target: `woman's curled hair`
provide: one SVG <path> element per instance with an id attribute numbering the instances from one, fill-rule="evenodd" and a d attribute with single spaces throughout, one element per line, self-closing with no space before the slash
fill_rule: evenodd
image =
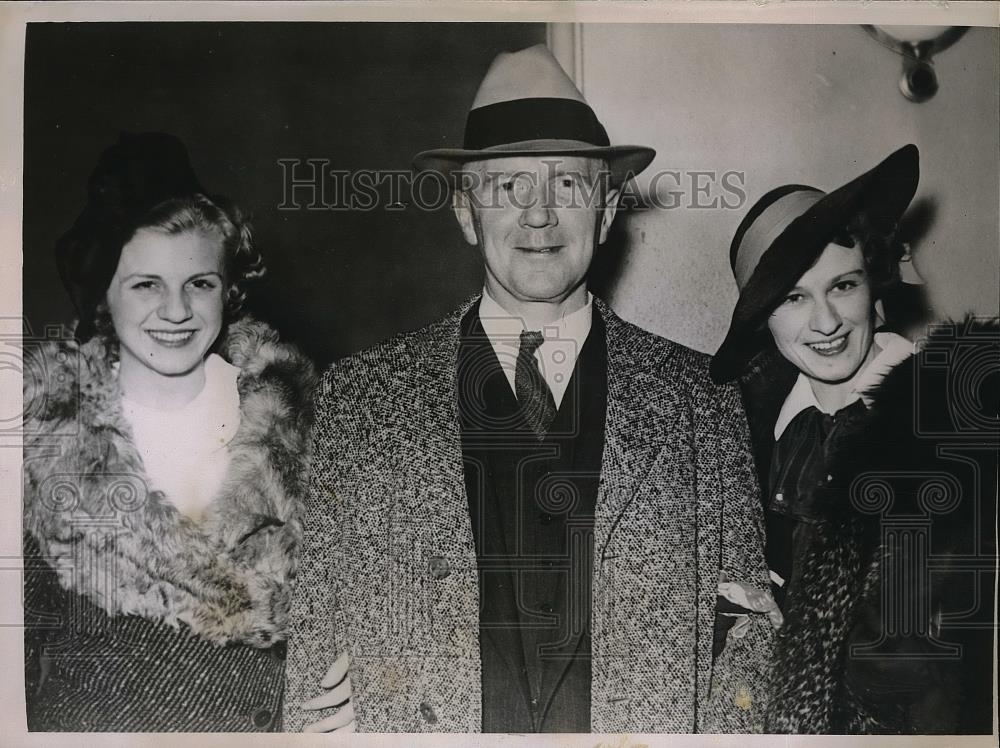
<path id="1" fill-rule="evenodd" d="M 246 298 L 246 284 L 263 276 L 266 271 L 262 256 L 254 247 L 251 226 L 239 208 L 223 198 L 194 193 L 189 196 L 170 199 L 154 207 L 139 224 L 137 230 L 143 228 L 157 230 L 173 235 L 188 231 L 217 232 L 221 235 L 223 243 L 226 290 L 225 309 L 228 318 L 235 318 L 241 310 Z"/>
<path id="2" fill-rule="evenodd" d="M 906 252 L 902 242 L 898 240 L 895 224 L 887 225 L 883 222 L 873 220 L 866 212 L 862 211 L 854 216 L 841 234 L 834 239 L 834 243 L 846 247 L 861 247 L 865 269 L 874 298 L 880 298 L 882 293 L 898 284 L 900 280 L 899 262 Z"/>

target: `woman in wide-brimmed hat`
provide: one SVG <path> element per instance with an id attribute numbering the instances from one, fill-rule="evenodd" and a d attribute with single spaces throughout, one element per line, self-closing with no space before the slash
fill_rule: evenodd
<path id="1" fill-rule="evenodd" d="M 56 246 L 59 269 L 79 314 L 74 340 L 50 341 L 26 355 L 24 472 L 26 701 L 28 729 L 63 731 L 274 731 L 280 724 L 289 593 L 296 566 L 314 371 L 311 363 L 267 326 L 241 312 L 247 283 L 264 272 L 242 214 L 225 199 L 208 194 L 194 174 L 185 147 L 172 135 L 127 133 L 103 153 L 91 177 L 84 211 Z"/>
<path id="2" fill-rule="evenodd" d="M 989 661 L 989 642 L 967 629 L 944 626 L 942 616 L 969 611 L 977 594 L 954 575 L 927 576 L 927 554 L 957 554 L 978 547 L 973 536 L 984 509 L 968 498 L 976 487 L 969 467 L 943 462 L 936 450 L 939 440 L 921 433 L 915 414 L 946 410 L 949 396 L 939 377 L 919 377 L 913 343 L 888 329 L 880 299 L 901 282 L 920 281 L 895 233 L 897 224 L 915 194 L 918 180 L 918 149 L 910 144 L 893 153 L 874 168 L 830 193 L 802 185 L 784 185 L 765 194 L 745 216 L 733 239 L 729 257 L 740 293 L 728 334 L 712 362 L 712 377 L 720 383 L 740 377 L 755 445 L 767 521 L 767 556 L 776 595 L 786 618 L 776 644 L 768 728 L 775 732 L 902 733 L 989 731 L 989 675 L 979 661 Z M 951 485 L 965 487 L 965 504 L 940 512 L 923 502 L 919 477 L 936 471 L 952 477 Z M 935 533 L 929 550 L 918 540 L 887 541 L 883 530 L 899 515 L 924 517 Z M 964 655 L 948 659 L 946 642 L 964 642 Z M 918 476 L 914 486 L 902 476 Z"/>

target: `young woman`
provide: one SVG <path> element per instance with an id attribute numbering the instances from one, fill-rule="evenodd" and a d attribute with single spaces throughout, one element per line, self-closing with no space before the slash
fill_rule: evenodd
<path id="1" fill-rule="evenodd" d="M 886 329 L 881 298 L 901 280 L 902 247 L 894 238 L 895 225 L 916 192 L 919 154 L 913 145 L 898 150 L 873 169 L 831 193 L 800 185 L 786 185 L 770 192 L 753 206 L 736 232 L 730 257 L 740 294 L 727 337 L 713 360 L 712 375 L 719 383 L 741 376 L 768 520 L 767 558 L 785 621 L 776 642 L 768 728 L 777 732 L 860 733 L 990 732 L 992 583 L 991 525 L 995 498 L 996 443 L 991 451 L 988 431 L 963 432 L 948 401 L 956 396 L 940 375 L 914 356 L 914 344 Z M 971 381 L 979 388 L 995 371 L 996 326 L 973 342 Z M 947 457 L 940 449 L 947 431 L 980 444 L 964 457 Z M 981 424 L 996 423 L 996 388 L 974 392 Z M 946 565 L 957 556 L 969 560 L 964 568 Z"/>
<path id="2" fill-rule="evenodd" d="M 60 272 L 80 315 L 74 341 L 45 343 L 26 367 L 24 472 L 26 697 L 29 729 L 68 731 L 243 731 L 279 728 L 289 591 L 295 572 L 314 369 L 292 346 L 281 343 L 273 329 L 240 313 L 247 282 L 263 274 L 262 260 L 252 245 L 249 227 L 234 207 L 200 187 L 183 145 L 170 135 L 124 135 L 103 154 L 91 178 L 86 207 L 56 248 Z"/>

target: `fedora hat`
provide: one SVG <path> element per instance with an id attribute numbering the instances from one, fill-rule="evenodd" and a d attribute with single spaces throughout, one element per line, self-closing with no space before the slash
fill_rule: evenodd
<path id="1" fill-rule="evenodd" d="M 607 160 L 613 184 L 619 184 L 646 168 L 655 156 L 655 149 L 633 145 L 611 146 L 605 129 L 580 92 L 545 45 L 540 44 L 514 53 L 501 53 L 494 59 L 479 88 L 467 118 L 462 148 L 447 148 L 424 151 L 414 156 L 413 165 L 418 172 L 435 171 L 446 177 L 470 161 L 510 156 L 560 155 L 588 157 Z"/>
<path id="2" fill-rule="evenodd" d="M 751 209 L 738 227 L 730 248 L 730 262 L 740 293 L 726 337 L 710 363 L 710 374 L 715 383 L 723 383 L 739 376 L 750 359 L 761 349 L 764 338 L 760 328 L 782 297 L 816 261 L 830 242 L 843 233 L 853 216 L 863 214 L 875 225 L 888 231 L 894 228 L 915 194 L 919 178 L 919 153 L 916 145 L 910 144 L 897 150 L 871 170 L 829 193 L 804 185 L 785 185 L 768 192 Z"/>

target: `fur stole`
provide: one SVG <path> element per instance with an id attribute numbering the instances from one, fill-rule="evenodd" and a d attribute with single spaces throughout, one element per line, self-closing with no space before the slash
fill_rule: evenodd
<path id="1" fill-rule="evenodd" d="M 276 332 L 263 323 L 245 319 L 232 323 L 214 350 L 239 369 L 240 425 L 229 446 L 230 464 L 219 494 L 198 522 L 179 513 L 161 492 L 152 490 L 122 411 L 120 391 L 111 367 L 113 344 L 96 337 L 82 345 L 72 342 L 46 342 L 38 349 L 32 377 L 25 376 L 24 461 L 24 524 L 64 588 L 82 594 L 110 615 L 137 615 L 177 627 L 183 622 L 194 634 L 219 645 L 236 641 L 263 648 L 285 638 L 290 587 L 295 574 L 304 496 L 311 403 L 316 377 L 313 365 L 292 346 L 279 342 Z"/>
<path id="2" fill-rule="evenodd" d="M 774 652 L 768 731 L 802 733 L 949 733 L 990 731 L 992 640 L 992 603 L 983 599 L 984 590 L 993 591 L 991 572 L 995 558 L 995 513 L 1000 397 L 1000 324 L 968 321 L 934 327 L 921 352 L 895 367 L 871 393 L 873 402 L 867 416 L 835 445 L 829 466 L 832 514 L 816 531 L 815 541 L 803 562 L 803 584 L 790 600 Z M 950 558 L 978 559 L 982 562 L 982 577 L 967 568 L 942 566 Z M 885 586 L 905 572 L 907 581 L 891 591 L 892 611 L 882 599 Z M 852 646 L 877 643 L 867 658 L 850 654 Z M 962 646 L 961 656 L 942 657 L 943 643 Z M 948 619 L 965 619 L 951 628 Z"/>

